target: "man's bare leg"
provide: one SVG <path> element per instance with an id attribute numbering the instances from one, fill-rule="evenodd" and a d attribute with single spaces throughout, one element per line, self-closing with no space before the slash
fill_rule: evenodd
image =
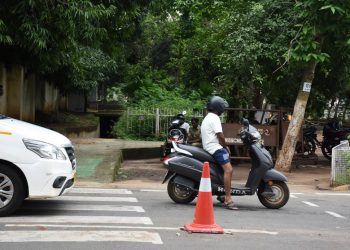
<path id="1" fill-rule="evenodd" d="M 227 204 L 231 203 L 232 202 L 231 191 L 231 184 L 233 169 L 231 164 L 229 163 L 224 164 L 226 165 L 222 165 L 222 167 L 224 171 L 224 183 L 225 195 L 225 199 L 224 203 Z"/>

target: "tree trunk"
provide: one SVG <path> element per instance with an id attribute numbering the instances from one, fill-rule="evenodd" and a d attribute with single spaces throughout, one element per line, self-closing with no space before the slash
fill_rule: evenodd
<path id="1" fill-rule="evenodd" d="M 299 133 L 304 117 L 306 107 L 310 92 L 303 90 L 304 83 L 308 83 L 312 84 L 314 78 L 314 74 L 317 63 L 312 61 L 308 63 L 305 69 L 302 82 L 299 91 L 295 104 L 293 112 L 292 120 L 291 120 L 288 128 L 287 133 L 284 139 L 283 145 L 276 162 L 276 168 L 283 171 L 287 172 L 291 172 L 291 163 L 293 158 L 298 137 Z"/>
<path id="2" fill-rule="evenodd" d="M 329 120 L 331 116 L 331 112 L 335 102 L 335 98 L 332 98 L 331 101 L 330 107 L 328 109 L 327 120 Z"/>
<path id="3" fill-rule="evenodd" d="M 337 119 L 338 117 L 338 111 L 340 103 L 339 99 L 337 97 L 337 99 L 334 112 L 334 118 Z"/>
<path id="4" fill-rule="evenodd" d="M 347 110 L 349 105 L 349 101 L 347 100 L 346 100 L 344 105 L 343 114 L 342 121 L 345 122 L 346 118 Z"/>

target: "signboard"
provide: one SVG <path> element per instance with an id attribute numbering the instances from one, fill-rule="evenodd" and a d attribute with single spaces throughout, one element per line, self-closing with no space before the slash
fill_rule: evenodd
<path id="1" fill-rule="evenodd" d="M 311 85 L 313 85 L 309 82 L 304 82 L 303 85 L 303 92 L 310 92 L 311 90 Z"/>
<path id="2" fill-rule="evenodd" d="M 278 146 L 278 130 L 277 125 L 254 125 L 256 124 L 252 125 L 259 131 L 262 137 L 262 143 L 266 146 Z M 223 131 L 227 145 L 241 145 L 243 144 L 240 138 L 239 134 L 240 128 L 241 130 L 242 125 L 238 123 L 225 123 L 227 124 L 222 124 L 223 130 Z"/>

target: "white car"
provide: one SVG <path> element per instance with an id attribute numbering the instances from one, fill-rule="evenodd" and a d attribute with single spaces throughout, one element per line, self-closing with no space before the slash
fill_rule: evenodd
<path id="1" fill-rule="evenodd" d="M 65 193 L 73 187 L 76 170 L 76 161 L 74 153 L 74 147 L 68 138 L 58 133 L 48 129 L 4 116 L 0 114 L 0 216 L 5 216 L 14 212 L 21 204 L 24 199 L 46 198 L 59 196 Z"/>

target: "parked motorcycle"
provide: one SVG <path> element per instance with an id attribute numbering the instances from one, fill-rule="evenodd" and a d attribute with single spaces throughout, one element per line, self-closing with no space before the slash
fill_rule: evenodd
<path id="1" fill-rule="evenodd" d="M 183 144 L 187 142 L 188 132 L 189 128 L 189 124 L 185 122 L 185 119 L 186 111 L 182 111 L 182 112 L 176 115 L 169 125 L 167 137 L 164 145 L 164 149 L 162 158 L 163 160 L 167 159 L 169 155 L 173 152 L 175 152 L 173 147 L 171 142 L 175 142 L 177 144 Z"/>
<path id="2" fill-rule="evenodd" d="M 224 173 L 222 168 L 209 153 L 202 149 L 194 146 L 177 144 L 173 142 L 175 153 L 170 155 L 168 160 L 164 161 L 164 165 L 168 171 L 162 183 L 168 182 L 167 190 L 170 198 L 177 203 L 188 203 L 194 200 L 198 193 L 203 165 L 205 161 L 209 161 L 210 169 L 212 190 L 212 194 L 218 196 L 219 202 L 225 202 L 222 198 L 225 193 L 224 186 Z M 272 209 L 278 209 L 284 206 L 289 200 L 289 190 L 287 184 L 287 178 L 281 173 L 275 170 L 271 155 L 260 142 L 261 136 L 257 129 L 249 124 L 248 120 L 244 120 L 240 135 L 241 140 L 248 149 L 252 162 L 251 168 L 245 185 L 234 185 L 231 189 L 231 195 L 235 196 L 254 195 L 256 192 L 260 202 L 266 207 Z"/>
<path id="3" fill-rule="evenodd" d="M 307 124 L 303 129 L 303 150 L 301 144 L 297 144 L 296 151 L 299 153 L 303 153 L 306 155 L 314 154 L 317 147 L 320 147 L 323 155 L 329 160 L 331 160 L 332 148 L 340 144 L 341 141 L 347 139 L 347 135 L 350 133 L 350 129 L 346 128 L 342 128 L 338 121 L 333 121 L 326 124 L 323 128 L 323 141 L 321 142 L 317 139 L 317 135 L 316 133 L 317 129 L 315 125 L 311 124 Z"/>
<path id="4" fill-rule="evenodd" d="M 341 124 L 337 121 L 333 121 L 326 124 L 323 129 L 323 140 L 321 148 L 323 155 L 329 160 L 331 160 L 332 152 L 332 148 L 340 144 L 341 141 L 346 140 L 347 140 L 347 135 L 350 134 L 350 128 L 343 128 Z"/>
<path id="5" fill-rule="evenodd" d="M 322 142 L 318 141 L 316 132 L 317 130 L 316 126 L 313 124 L 308 124 L 304 126 L 303 127 L 303 147 L 299 141 L 296 147 L 296 151 L 299 153 L 303 153 L 305 155 L 310 155 L 315 153 L 317 146 L 320 147 L 322 146 Z"/>

